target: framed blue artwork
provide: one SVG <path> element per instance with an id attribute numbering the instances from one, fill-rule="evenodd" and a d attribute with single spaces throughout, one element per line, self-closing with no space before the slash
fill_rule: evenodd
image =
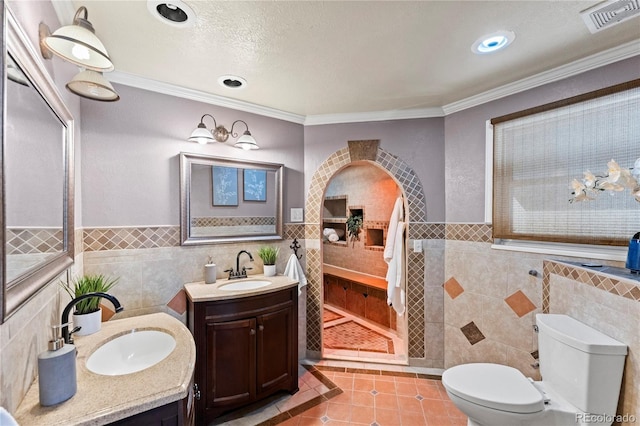
<path id="1" fill-rule="evenodd" d="M 266 201 L 266 170 L 244 169 L 243 180 L 243 201 Z"/>
<path id="2" fill-rule="evenodd" d="M 213 206 L 238 206 L 238 169 L 236 168 L 219 166 L 213 166 L 212 169 Z"/>

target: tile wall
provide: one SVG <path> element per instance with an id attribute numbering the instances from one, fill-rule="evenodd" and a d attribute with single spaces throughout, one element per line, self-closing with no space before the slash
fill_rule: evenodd
<path id="1" fill-rule="evenodd" d="M 610 276 L 577 266 L 581 259 L 560 257 L 556 260 L 548 260 L 549 256 L 529 253 L 496 250 L 491 248 L 490 227 L 482 224 L 446 224 L 444 302 L 445 368 L 468 362 L 493 362 L 515 367 L 529 377 L 540 379 L 539 370 L 533 366 L 538 361 L 537 336 L 534 332 L 535 314 L 545 312 L 567 314 L 629 345 L 619 413 L 638 414 L 640 410 L 640 398 L 638 390 L 640 379 L 640 338 L 637 326 L 640 322 L 640 281 Z M 610 266 L 623 267 L 622 262 L 604 262 Z"/>

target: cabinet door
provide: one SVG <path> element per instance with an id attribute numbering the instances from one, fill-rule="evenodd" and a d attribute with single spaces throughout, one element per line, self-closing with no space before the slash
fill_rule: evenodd
<path id="1" fill-rule="evenodd" d="M 291 306 L 283 309 L 257 317 L 258 330 L 257 337 L 257 388 L 258 394 L 268 392 L 272 387 L 280 386 L 285 382 L 295 379 L 297 384 L 297 368 L 293 369 L 297 353 L 297 346 L 294 350 L 293 328 L 294 322 Z M 296 371 L 296 377 L 292 377 L 292 371 Z"/>
<path id="2" fill-rule="evenodd" d="M 206 358 L 209 363 L 206 373 L 207 377 L 206 402 L 207 408 L 230 406 L 252 401 L 255 396 L 255 377 L 256 366 L 255 362 L 256 322 L 255 318 L 207 324 L 206 338 L 207 354 Z"/>

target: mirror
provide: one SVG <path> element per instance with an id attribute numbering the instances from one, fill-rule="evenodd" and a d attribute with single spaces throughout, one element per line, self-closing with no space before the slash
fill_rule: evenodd
<path id="1" fill-rule="evenodd" d="M 280 164 L 236 160 L 197 154 L 180 153 L 181 224 L 181 245 L 208 244 L 222 242 L 268 240 L 282 239 L 282 190 L 284 166 Z"/>
<path id="2" fill-rule="evenodd" d="M 6 49 L 3 84 L 4 96 L 4 113 L 2 172 L 3 238 L 2 251 L 3 305 L 2 320 L 10 315 L 42 287 L 61 273 L 73 263 L 74 249 L 73 234 L 74 230 L 72 185 L 73 119 L 55 86 L 27 38 L 9 9 L 5 6 Z"/>

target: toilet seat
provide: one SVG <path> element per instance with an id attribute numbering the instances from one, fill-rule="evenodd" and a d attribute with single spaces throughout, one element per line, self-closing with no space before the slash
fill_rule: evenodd
<path id="1" fill-rule="evenodd" d="M 544 402 L 542 394 L 537 389 L 530 380 L 525 377 L 521 372 L 514 368 L 502 365 L 486 363 L 461 364 L 446 370 L 442 376 L 442 383 L 448 391 L 460 398 L 481 406 L 497 410 L 520 414 L 533 414 L 544 410 Z"/>

